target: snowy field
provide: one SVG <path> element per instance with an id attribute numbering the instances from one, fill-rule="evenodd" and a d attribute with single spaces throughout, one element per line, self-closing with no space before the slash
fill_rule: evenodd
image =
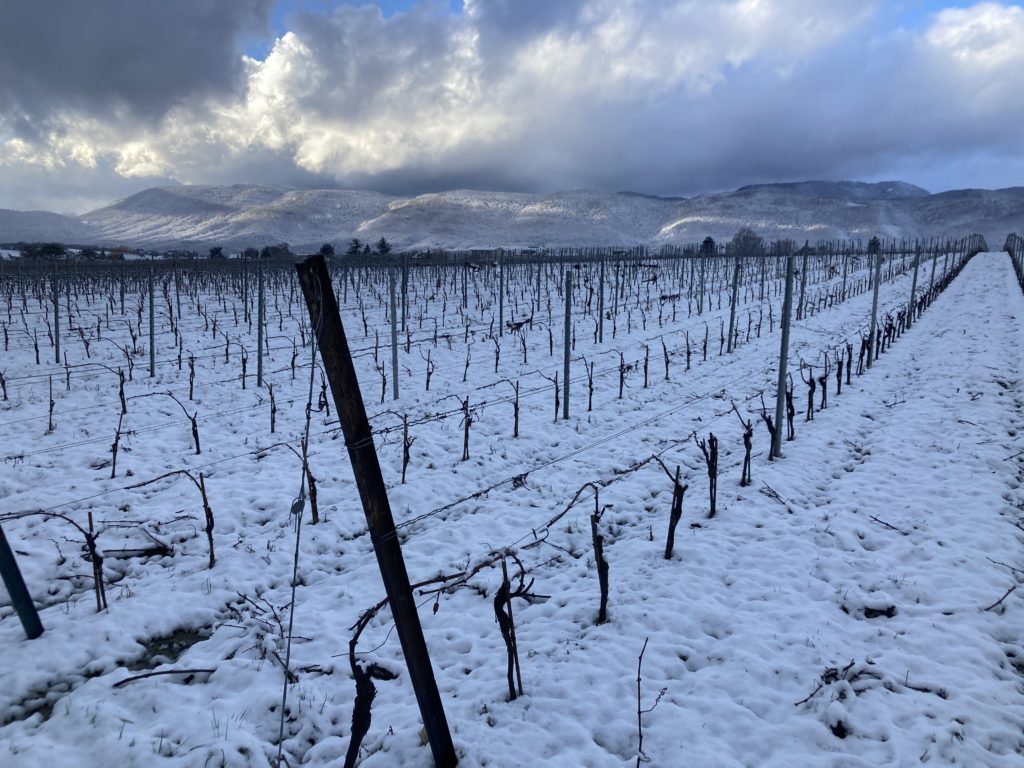
<path id="1" fill-rule="evenodd" d="M 640 757 L 656 766 L 1024 766 L 1024 567 L 1024 370 L 1024 301 L 1006 253 L 976 255 L 916 323 L 838 394 L 832 369 L 825 407 L 807 421 L 801 359 L 816 367 L 852 344 L 854 367 L 872 302 L 865 259 L 850 259 L 845 302 L 839 260 L 811 262 L 805 316 L 793 321 L 789 363 L 795 384 L 796 438 L 771 462 L 759 394 L 774 415 L 782 284 L 773 261 L 762 295 L 758 266 L 746 267 L 733 354 L 719 354 L 720 328 L 729 324 L 728 265 L 722 263 L 699 316 L 689 267 L 670 262 L 625 270 L 619 297 L 606 265 L 604 341 L 596 342 L 596 264 L 584 264 L 574 299 L 570 419 L 555 418 L 553 377 L 560 375 L 564 305 L 556 264 L 540 287 L 527 265 L 509 272 L 505 319 L 535 321 L 497 339 L 495 268 L 464 275 L 413 270 L 407 334 L 399 332 L 400 400 L 392 401 L 390 351 L 384 275 L 334 274 L 408 569 L 416 598 L 445 712 L 462 766 L 630 766 Z M 55 365 L 47 331 L 53 312 L 41 281 L 23 302 L 9 270 L 0 308 L 8 337 L 0 366 L 8 395 L 0 405 L 0 518 L 46 629 L 39 639 L 27 641 L 7 593 L 0 588 L 0 766 L 267 766 L 277 762 L 296 530 L 290 510 L 299 490 L 310 359 L 308 315 L 290 272 L 268 273 L 266 380 L 275 387 L 272 434 L 269 389 L 256 387 L 256 325 L 247 323 L 236 274 L 193 273 L 182 281 L 180 319 L 169 267 L 162 266 L 156 290 L 156 375 L 150 379 L 144 270 L 132 273 L 123 314 L 115 278 L 81 284 L 58 310 L 69 367 Z M 385 595 L 334 410 L 317 409 L 322 382 L 314 373 L 309 452 L 321 522 L 303 510 L 283 752 L 288 765 L 341 765 L 350 741 L 355 685 L 348 658 L 354 624 Z M 359 664 L 383 669 L 359 764 L 368 767 L 433 765 L 390 613 L 385 607 L 368 620 L 356 646 Z M 516 588 L 522 571 L 529 596 L 512 602 L 524 693 L 511 701 L 494 597 L 502 582 L 501 554 Z M 880 314 L 907 304 L 913 278 L 909 259 L 899 259 L 879 291 Z M 599 588 L 591 523 L 596 493 L 609 580 L 608 621 L 598 624 Z M 694 438 L 720 437 L 717 514 L 709 519 L 708 471 Z M 92 515 L 108 606 L 100 613 L 84 542 Z M 676 466 L 687 489 L 671 559 L 664 557 Z M 741 487 L 742 430 L 732 405 L 754 423 L 752 485 Z M 202 476 L 213 518 L 213 568 L 199 488 L 178 469 Z M 920 266 L 918 294 L 954 262 L 942 255 Z M 122 415 L 117 371 L 133 358 Z M 403 485 L 402 414 L 413 440 Z M 513 382 L 520 382 L 519 437 L 513 438 Z M 472 415 L 467 460 L 463 461 L 465 399 Z M 592 409 L 588 411 L 586 362 L 594 363 Z M 246 292 L 253 307 L 256 275 L 250 270 Z M 194 357 L 194 397 L 189 399 L 189 356 Z"/>

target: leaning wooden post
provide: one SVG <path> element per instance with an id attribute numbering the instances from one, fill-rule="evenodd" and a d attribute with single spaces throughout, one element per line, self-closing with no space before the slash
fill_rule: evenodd
<path id="1" fill-rule="evenodd" d="M 788 352 L 792 306 L 794 267 L 794 256 L 791 252 L 786 255 L 786 270 L 785 289 L 781 323 L 781 333 L 779 371 L 777 383 L 777 398 L 775 412 L 775 429 L 770 457 L 780 458 L 784 415 Z"/>
<path id="2" fill-rule="evenodd" d="M 738 252 L 735 257 L 735 261 L 733 274 L 730 316 L 729 331 L 729 335 L 727 341 L 727 353 L 733 353 L 733 339 L 735 327 L 736 310 L 738 298 L 738 294 L 741 263 L 741 257 Z"/>
<path id="3" fill-rule="evenodd" d="M 43 632 L 43 627 L 18 567 L 12 551 L 6 539 L 2 527 L 0 527 L 0 575 L 11 598 L 13 606 L 29 639 L 38 638 Z"/>
<path id="4" fill-rule="evenodd" d="M 398 321 L 396 291 L 396 278 L 395 269 L 393 266 L 388 268 L 389 282 L 390 304 L 391 338 L 392 371 L 393 389 L 393 399 L 398 401 L 399 397 L 398 364 Z"/>
<path id="5" fill-rule="evenodd" d="M 397 631 L 436 766 L 450 768 L 458 763 L 427 649 L 398 538 L 369 424 L 337 303 L 323 256 L 317 255 L 295 265 L 299 281 L 309 312 L 326 374 L 341 424 L 351 464 Z"/>
<path id="6" fill-rule="evenodd" d="M 566 297 L 565 308 L 564 341 L 563 380 L 563 419 L 569 419 L 570 369 L 571 331 L 572 321 L 571 317 L 572 305 L 572 266 L 565 273 L 565 293 Z"/>

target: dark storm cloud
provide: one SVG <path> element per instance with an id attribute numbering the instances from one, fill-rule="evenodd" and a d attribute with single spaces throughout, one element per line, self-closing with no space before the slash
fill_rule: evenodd
<path id="1" fill-rule="evenodd" d="M 1007 48 L 1000 36 L 1024 40 L 1002 21 L 1020 24 L 1020 14 L 991 4 L 935 22 L 927 34 L 894 33 L 888 39 L 872 26 L 856 27 L 783 71 L 760 57 L 726 70 L 723 79 L 706 93 L 694 93 L 678 86 L 649 99 L 641 90 L 634 98 L 576 100 L 570 109 L 537 111 L 524 133 L 501 145 L 500 155 L 484 144 L 463 148 L 453 161 L 477 169 L 473 177 L 481 187 L 543 189 L 584 187 L 611 190 L 629 189 L 667 195 L 730 189 L 750 183 L 821 178 L 904 178 L 936 190 L 962 186 L 1004 186 L 1022 183 L 1024 163 L 1017 125 L 1024 119 L 1024 101 L 1016 96 L 1024 85 L 1024 59 L 1017 48 Z M 426 174 L 409 168 L 409 183 L 415 185 Z M 388 174 L 390 188 L 399 186 L 399 173 Z"/>
<path id="2" fill-rule="evenodd" d="M 116 108 L 140 117 L 155 118 L 191 95 L 222 92 L 238 85 L 241 72 L 238 37 L 265 31 L 270 0 L 45 0 L 4 0 L 0 17 L 0 108 L 21 118 L 20 134 L 28 133 L 55 111 L 72 110 L 95 114 Z"/>
<path id="3" fill-rule="evenodd" d="M 11 183 L 0 189 L 0 207 L 24 207 L 11 188 L 39 201 L 49 193 L 57 210 L 78 206 L 92 177 L 98 204 L 121 192 L 126 184 L 248 182 L 312 187 L 349 186 L 405 195 L 456 188 L 532 191 L 580 188 L 688 195 L 758 182 L 820 178 L 900 178 L 932 189 L 1017 183 L 1024 174 L 1024 155 L 1017 128 L 1024 116 L 1024 10 L 992 1 L 922 16 L 911 29 L 891 29 L 878 2 L 852 0 L 466 0 L 463 14 L 439 13 L 437 1 L 389 15 L 369 4 L 309 5 L 287 17 L 289 32 L 280 36 L 262 60 L 242 62 L 239 37 L 262 27 L 267 8 L 261 0 L 103 3 L 63 3 L 51 29 L 20 0 L 12 21 L 0 27 L 0 168 Z M 55 49 L 54 57 L 15 67 L 38 46 Z M 40 27 L 34 47 L 10 31 Z M 62 193 L 65 178 L 75 187 Z"/>

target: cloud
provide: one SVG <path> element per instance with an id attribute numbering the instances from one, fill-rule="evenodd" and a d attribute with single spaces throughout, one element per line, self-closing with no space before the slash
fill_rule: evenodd
<path id="1" fill-rule="evenodd" d="M 995 3 L 982 3 L 970 8 L 952 8 L 941 11 L 924 37 L 926 44 L 958 61 L 963 65 L 975 71 L 985 71 L 1019 64 L 1024 58 L 1020 43 L 1024 36 L 1024 9 L 1017 6 L 1005 6 Z"/>
<path id="2" fill-rule="evenodd" d="M 886 29 L 878 2 L 838 0 L 466 0 L 463 14 L 440 13 L 429 3 L 386 17 L 374 6 L 340 5 L 330 11 L 297 13 L 263 60 L 241 57 L 238 36 L 266 22 L 267 3 L 257 0 L 218 4 L 193 0 L 180 4 L 190 23 L 176 22 L 145 46 L 156 58 L 142 69 L 96 84 L 91 62 L 105 59 L 84 39 L 86 64 L 64 81 L 56 65 L 32 63 L 21 75 L 0 74 L 0 105 L 7 99 L 7 117 L 0 117 L 0 169 L 44 179 L 57 201 L 61 174 L 97 178 L 97 196 L 131 178 L 139 185 L 167 179 L 198 183 L 245 181 L 313 186 L 342 185 L 410 193 L 457 187 L 526 190 L 584 187 L 681 195 L 777 179 L 902 176 L 938 188 L 1010 179 L 1024 162 L 1014 124 L 1023 116 L 1024 10 L 993 2 L 939 11 L 916 29 Z M 152 21 L 143 4 L 125 1 L 121 32 L 99 38 L 105 46 Z M 182 72 L 172 71 L 185 55 L 163 50 L 183 38 L 194 55 Z M 215 14 L 203 31 L 186 34 L 205 15 Z M 0 205 L 19 207 L 8 192 L 0 190 Z M 132 46 L 125 46 L 126 61 L 140 61 Z"/>
<path id="3" fill-rule="evenodd" d="M 236 51 L 238 38 L 244 34 L 256 34 L 265 29 L 271 0 L 233 0 L 224 3 L 205 0 L 178 0 L 171 2 L 139 2 L 135 0 L 5 0 L 0 28 L 0 106 L 5 112 L 18 114 L 30 123 L 47 122 L 54 111 L 73 110 L 93 114 L 112 108 L 126 111 L 137 117 L 160 117 L 168 107 L 195 95 L 224 93 L 239 83 L 241 68 Z"/>
<path id="4" fill-rule="evenodd" d="M 804 22 L 790 25 L 800 2 L 770 4 L 745 0 L 713 4 L 593 0 L 553 4 L 559 9 L 532 14 L 530 4 L 468 3 L 465 16 L 452 18 L 417 10 L 385 19 L 375 8 L 342 6 L 327 16 L 300 15 L 293 30 L 280 39 L 264 62 L 252 62 L 247 97 L 238 113 L 238 136 L 291 154 L 297 166 L 344 181 L 387 174 L 396 181 L 404 170 L 410 177 L 493 174 L 492 184 L 550 186 L 588 177 L 575 155 L 586 149 L 607 157 L 609 136 L 624 138 L 619 151 L 628 156 L 644 143 L 643 113 L 682 110 L 726 83 L 730 73 L 761 56 L 774 66 L 789 66 L 865 19 L 864 4 L 837 0 L 803 2 Z"/>

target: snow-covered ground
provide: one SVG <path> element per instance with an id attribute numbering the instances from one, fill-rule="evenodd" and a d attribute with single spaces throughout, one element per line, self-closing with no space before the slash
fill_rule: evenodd
<path id="1" fill-rule="evenodd" d="M 374 328 L 380 329 L 380 361 L 390 376 L 389 329 L 375 298 L 387 282 L 361 286 L 370 331 L 365 337 L 352 286 L 344 314 L 412 581 L 470 571 L 445 592 L 418 593 L 420 615 L 460 763 L 466 766 L 622 766 L 635 764 L 638 750 L 637 665 L 645 645 L 639 690 L 644 753 L 653 765 L 739 766 L 1024 765 L 1024 623 L 1017 585 L 1022 577 L 1024 381 L 1019 350 L 1024 342 L 1024 302 L 1005 253 L 977 255 L 915 325 L 839 395 L 829 381 L 828 406 L 807 423 L 798 366 L 849 340 L 856 350 L 872 304 L 867 291 L 794 322 L 789 361 L 797 386 L 796 439 L 771 463 L 758 393 L 772 406 L 778 353 L 779 280 L 769 282 L 762 316 L 753 283 L 738 316 L 742 342 L 734 354 L 718 355 L 719 318 L 728 324 L 728 298 L 699 318 L 684 285 L 674 321 L 668 305 L 645 312 L 617 306 L 615 335 L 594 343 L 594 320 L 576 296 L 571 419 L 555 421 L 551 377 L 560 370 L 561 298 L 537 311 L 524 362 L 519 337 L 502 337 L 496 374 L 487 285 L 474 284 L 483 297 L 466 333 L 455 308 L 461 293 L 420 281 L 411 310 L 411 351 L 400 353 L 402 400 L 379 404 L 381 382 L 373 361 Z M 269 765 L 276 758 L 295 533 L 289 513 L 300 484 L 300 460 L 281 441 L 297 446 L 304 424 L 309 351 L 298 343 L 301 301 L 285 283 L 273 286 L 267 317 L 278 431 L 270 434 L 269 393 L 255 386 L 255 332 L 205 285 L 198 300 L 220 324 L 216 337 L 182 292 L 184 365 L 180 373 L 160 291 L 157 377 L 149 380 L 145 352 L 136 357 L 114 480 L 109 455 L 120 410 L 116 374 L 94 364 L 125 365 L 117 344 L 131 344 L 116 294 L 75 297 L 83 317 L 112 318 L 87 358 L 78 335 L 61 340 L 74 366 L 70 392 L 45 340 L 47 304 L 27 299 L 26 324 L 39 330 L 43 362 L 38 368 L 14 298 L 3 365 L 10 399 L 0 404 L 2 522 L 47 630 L 29 642 L 0 590 L 0 762 L 4 765 Z M 284 752 L 290 765 L 339 765 L 349 743 L 354 686 L 347 655 L 353 624 L 385 595 L 332 407 L 313 413 L 310 463 L 317 480 L 321 524 L 302 526 Z M 431 759 L 389 611 L 371 619 L 359 640 L 359 659 L 394 672 L 398 679 L 379 681 L 361 766 L 429 766 Z M 492 606 L 502 573 L 493 555 L 506 550 L 513 578 L 521 564 L 535 599 L 513 601 L 524 695 L 509 702 L 504 647 Z M 65 515 L 84 527 L 90 511 L 99 533 L 109 609 L 98 614 L 80 533 L 62 518 L 9 515 L 34 509 Z M 595 493 L 597 486 L 610 588 L 607 623 L 596 622 L 599 596 L 591 530 Z M 182 476 L 131 488 L 180 467 L 203 473 L 213 512 L 217 564 L 210 570 L 199 491 Z M 708 520 L 708 476 L 692 434 L 721 437 L 717 516 Z M 673 486 L 653 454 L 688 485 L 673 558 L 663 558 Z M 740 487 L 741 430 L 731 403 L 754 422 L 752 486 Z M 522 319 L 533 296 L 531 279 L 511 280 L 506 318 Z M 912 277 L 907 271 L 881 286 L 882 311 L 907 302 Z M 413 443 L 407 483 L 402 485 L 401 420 L 408 413 Z M 461 397 L 473 408 L 468 462 L 462 460 Z M 203 453 L 195 455 L 189 422 L 167 390 L 197 415 Z M 587 412 L 583 358 L 595 363 L 593 411 Z M 512 438 L 512 385 L 521 383 L 520 437 Z M 162 557 L 123 557 L 156 541 L 174 548 Z M 195 402 L 188 402 L 188 352 L 196 355 Z M 808 287 L 813 297 L 839 285 L 834 273 Z M 239 353 L 248 347 L 248 388 L 239 388 Z M 429 393 L 422 390 L 427 351 L 436 365 Z M 619 351 L 632 366 L 619 400 Z M 48 435 L 48 380 L 52 373 L 56 406 Z M 134 324 L 139 292 L 129 291 L 126 318 Z M 643 344 L 650 347 L 649 386 L 643 387 Z M 705 320 L 711 328 L 707 362 L 700 353 Z M 693 349 L 692 370 L 685 370 L 686 332 Z M 672 358 L 666 382 L 660 337 Z M 185 671 L 119 683 L 138 674 Z M 292 338 L 300 357 L 292 379 Z M 863 288 L 864 269 L 849 278 Z M 432 316 L 442 328 L 435 347 Z"/>

